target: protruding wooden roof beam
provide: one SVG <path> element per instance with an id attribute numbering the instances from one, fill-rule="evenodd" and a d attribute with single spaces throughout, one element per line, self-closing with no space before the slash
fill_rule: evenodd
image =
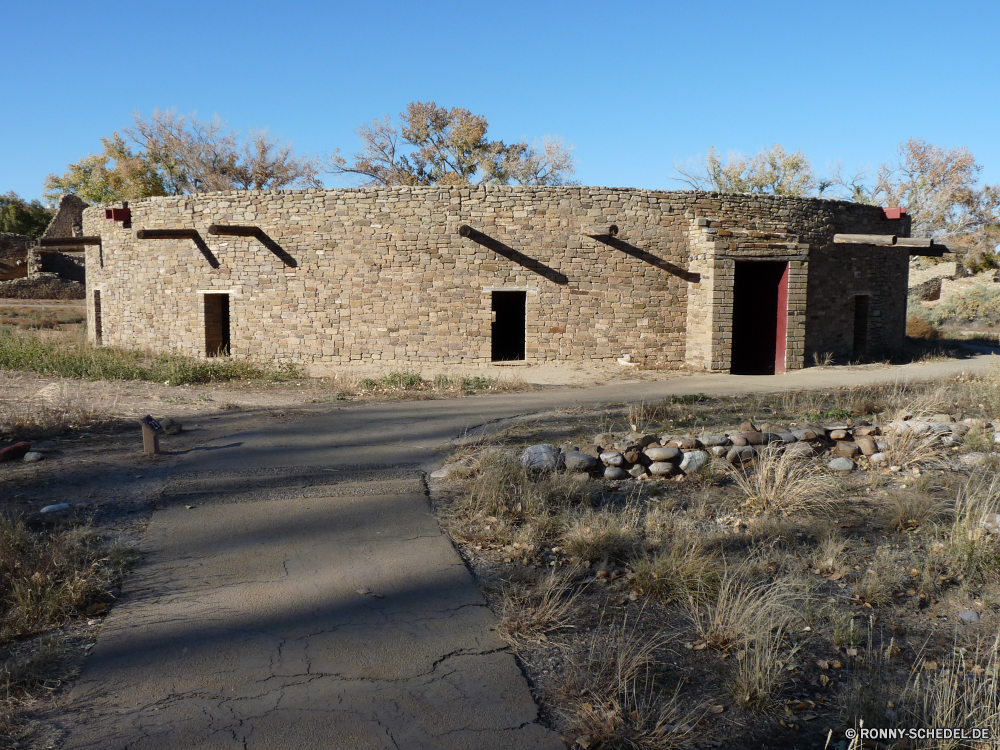
<path id="1" fill-rule="evenodd" d="M 832 241 L 836 244 L 864 244 L 882 246 L 891 246 L 895 245 L 897 241 L 897 237 L 893 235 L 859 234 L 835 234 Z"/>
<path id="2" fill-rule="evenodd" d="M 67 247 L 92 246 L 97 246 L 101 245 L 101 237 L 97 236 L 83 236 L 79 237 L 63 237 L 41 238 L 38 245 L 43 248 L 53 247 Z"/>

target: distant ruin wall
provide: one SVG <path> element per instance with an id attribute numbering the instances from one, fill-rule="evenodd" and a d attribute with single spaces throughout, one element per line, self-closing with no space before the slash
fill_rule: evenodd
<path id="1" fill-rule="evenodd" d="M 104 220 L 102 206 L 84 211 L 83 234 L 102 236 L 102 248 L 87 247 L 88 309 L 93 318 L 94 290 L 99 290 L 104 344 L 206 355 L 205 293 L 229 294 L 232 355 L 257 360 L 317 365 L 362 362 L 427 362 L 485 364 L 491 361 L 492 292 L 524 291 L 526 362 L 635 359 L 726 370 L 727 325 L 731 340 L 731 267 L 737 260 L 787 260 L 795 269 L 789 295 L 787 369 L 799 368 L 816 346 L 844 345 L 843 315 L 824 316 L 839 295 L 855 293 L 862 278 L 872 297 L 870 311 L 885 310 L 878 340 L 890 346 L 903 343 L 892 296 L 905 307 L 906 251 L 893 247 L 885 259 L 861 262 L 832 242 L 833 233 L 909 234 L 906 220 L 886 220 L 878 208 L 816 199 L 601 188 L 492 186 L 282 191 L 241 191 L 130 202 L 132 230 Z M 212 223 L 260 227 L 265 237 L 211 236 L 207 229 Z M 137 239 L 137 229 L 196 229 L 197 239 Z M 613 224 L 620 228 L 620 237 L 596 237 Z M 463 224 L 476 231 L 470 238 L 457 233 Z"/>
<path id="2" fill-rule="evenodd" d="M 0 233 L 0 281 L 5 281 L 28 277 L 28 259 L 29 249 L 35 242 L 34 238 L 28 236 L 10 233 Z"/>

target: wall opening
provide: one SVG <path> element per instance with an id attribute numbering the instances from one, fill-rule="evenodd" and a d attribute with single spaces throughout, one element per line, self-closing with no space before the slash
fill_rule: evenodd
<path id="1" fill-rule="evenodd" d="M 856 360 L 867 356 L 868 344 L 869 316 L 869 295 L 865 294 L 860 294 L 855 296 L 854 312 L 853 355 Z"/>
<path id="2" fill-rule="evenodd" d="M 526 328 L 526 291 L 493 291 L 492 296 L 491 359 L 496 362 L 525 360 Z"/>
<path id="3" fill-rule="evenodd" d="M 226 293 L 205 293 L 204 298 L 205 344 L 205 354 L 210 357 L 231 355 L 230 317 L 230 295 Z"/>
<path id="4" fill-rule="evenodd" d="M 732 374 L 753 375 L 779 374 L 785 372 L 787 318 L 788 262 L 767 261 L 736 261 L 735 266 L 733 302 L 731 368 Z"/>
<path id="5" fill-rule="evenodd" d="M 101 299 L 101 292 L 98 290 L 93 290 L 94 327 L 95 345 L 102 345 L 102 322 Z"/>

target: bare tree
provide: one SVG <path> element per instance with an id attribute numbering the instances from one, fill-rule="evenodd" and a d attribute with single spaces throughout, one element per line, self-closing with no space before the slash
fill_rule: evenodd
<path id="1" fill-rule="evenodd" d="M 141 198 L 160 195 L 176 195 L 234 189 L 279 189 L 287 187 L 321 187 L 321 162 L 317 157 L 295 154 L 292 147 L 269 135 L 266 130 L 254 130 L 244 142 L 217 117 L 208 121 L 158 109 L 146 120 L 135 112 L 133 126 L 102 140 L 104 151 L 73 163 L 62 177 L 51 175 L 46 179 L 46 197 L 54 201 L 63 193 L 70 192 L 95 202 Z"/>
<path id="2" fill-rule="evenodd" d="M 568 148 L 559 140 L 546 137 L 540 150 L 525 143 L 506 144 L 502 141 L 490 141 L 487 137 L 488 123 L 486 118 L 463 108 L 438 107 L 434 102 L 411 102 L 400 116 L 400 127 L 396 127 L 388 116 L 360 127 L 357 132 L 361 140 L 361 148 L 349 161 L 337 152 L 332 156 L 333 172 L 356 177 L 365 185 L 387 185 L 510 184 L 566 184 L 575 170 L 575 161 Z"/>
<path id="3" fill-rule="evenodd" d="M 728 193 L 768 193 L 778 195 L 807 195 L 820 185 L 814 176 L 809 160 L 800 150 L 790 154 L 778 143 L 750 157 L 731 152 L 724 162 L 714 147 L 710 147 L 705 158 L 697 162 L 695 166 L 675 166 L 675 171 L 679 176 L 673 179 L 686 183 L 694 189 Z"/>

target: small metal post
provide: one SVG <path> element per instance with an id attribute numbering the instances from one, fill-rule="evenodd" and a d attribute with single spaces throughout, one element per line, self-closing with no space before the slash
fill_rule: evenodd
<path id="1" fill-rule="evenodd" d="M 153 418 L 149 414 L 139 420 L 142 427 L 143 441 L 143 453 L 154 455 L 159 453 L 159 434 L 163 431 L 163 427 Z"/>

